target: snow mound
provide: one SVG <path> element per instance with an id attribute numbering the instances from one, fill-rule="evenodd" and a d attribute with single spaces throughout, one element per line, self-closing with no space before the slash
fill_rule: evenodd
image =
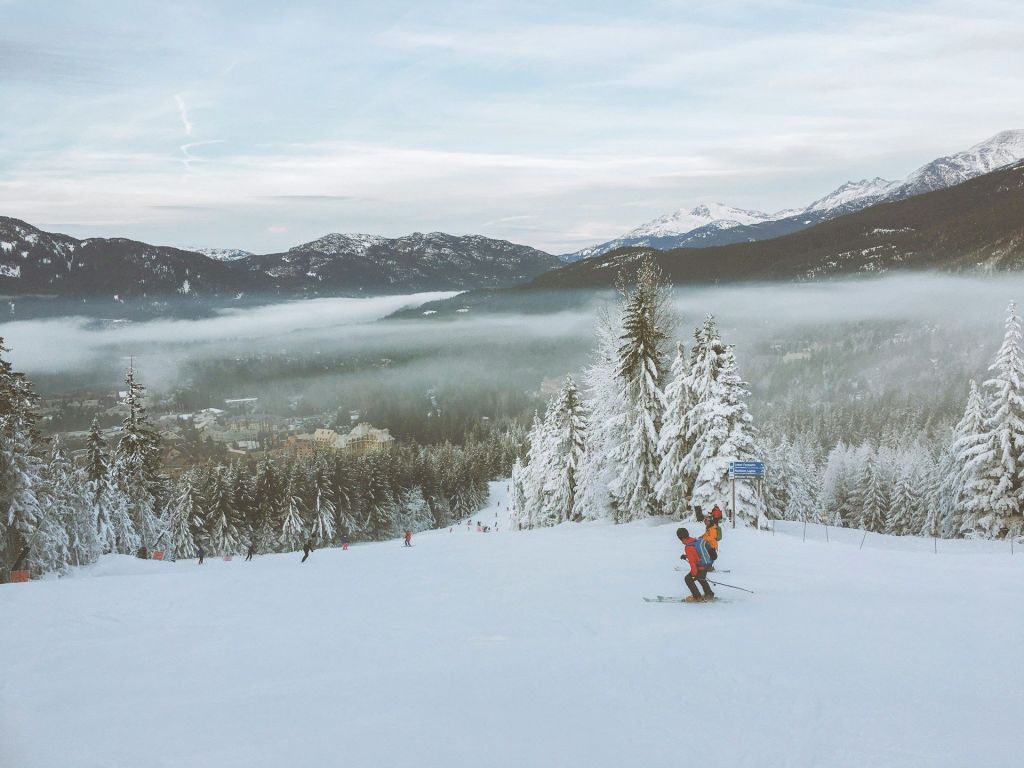
<path id="1" fill-rule="evenodd" d="M 718 579 L 755 590 L 754 595 L 718 587 L 726 602 L 709 605 L 646 604 L 642 595 L 684 595 L 674 521 L 621 526 L 591 524 L 509 532 L 505 483 L 493 485 L 492 505 L 467 524 L 415 536 L 412 549 L 396 541 L 317 551 L 302 565 L 299 554 L 176 563 L 109 557 L 70 578 L 0 587 L 0 763 L 21 768 L 155 766 L 273 767 L 286 766 L 668 766 L 793 767 L 1019 765 L 1023 754 L 1013 738 L 1024 703 L 1024 675 L 1016 638 L 1024 637 L 1024 558 L 999 549 L 953 557 L 932 554 L 930 540 L 903 540 L 913 546 L 899 552 L 860 544 L 855 532 L 803 542 L 798 524 L 780 525 L 777 533 L 725 529 Z M 498 530 L 478 534 L 476 520 Z"/>

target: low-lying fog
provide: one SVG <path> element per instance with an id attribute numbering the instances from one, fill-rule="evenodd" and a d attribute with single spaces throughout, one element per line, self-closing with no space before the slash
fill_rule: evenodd
<path id="1" fill-rule="evenodd" d="M 586 307 L 561 312 L 554 296 L 549 314 L 464 314 L 453 320 L 380 320 L 396 310 L 452 294 L 423 294 L 359 299 L 321 299 L 281 303 L 253 309 L 227 310 L 211 319 L 107 323 L 77 317 L 0 323 L 15 368 L 25 371 L 45 395 L 117 386 L 131 354 L 144 383 L 156 393 L 185 388 L 200 392 L 190 405 L 216 405 L 221 397 L 304 397 L 325 409 L 351 389 L 420 393 L 441 389 L 536 392 L 542 380 L 577 372 L 587 363 L 593 343 L 593 316 L 612 299 L 598 296 Z M 673 296 L 681 323 L 675 335 L 688 344 L 694 327 L 707 312 L 716 314 L 725 341 L 736 344 L 741 371 L 750 382 L 756 416 L 784 403 L 861 400 L 884 397 L 931 403 L 948 411 L 966 392 L 968 378 L 982 376 L 1001 339 L 1005 308 L 1011 299 L 1024 296 L 1024 275 L 971 278 L 919 274 L 812 284 L 777 284 L 694 288 L 676 287 Z"/>

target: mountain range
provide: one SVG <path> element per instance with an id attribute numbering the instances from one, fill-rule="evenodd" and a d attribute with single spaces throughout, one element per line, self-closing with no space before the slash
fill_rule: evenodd
<path id="1" fill-rule="evenodd" d="M 640 247 L 623 248 L 553 269 L 526 284 L 503 290 L 478 290 L 397 313 L 396 317 L 428 316 L 438 320 L 467 312 L 543 312 L 586 301 L 597 291 L 614 287 L 622 275 L 628 280 L 643 258 L 654 258 L 669 281 L 677 284 L 700 285 L 754 281 L 793 281 L 816 280 L 853 275 L 875 275 L 898 271 L 938 271 L 952 273 L 988 274 L 1024 270 L 1024 160 L 944 189 L 880 203 L 777 238 L 702 248 L 685 247 L 669 250 Z"/>
<path id="2" fill-rule="evenodd" d="M 1024 131 L 1004 131 L 970 149 L 929 162 L 900 182 L 876 178 L 847 183 L 802 209 L 772 215 L 718 204 L 702 206 L 657 218 L 621 238 L 591 249 L 591 255 L 567 265 L 558 257 L 524 245 L 473 235 L 456 236 L 437 232 L 390 238 L 367 234 L 330 234 L 279 253 L 255 254 L 235 249 L 185 249 L 153 245 L 123 238 L 79 238 L 43 231 L 19 219 L 0 217 L 0 296 L 41 305 L 62 298 L 95 307 L 130 304 L 163 312 L 175 296 L 188 305 L 325 296 L 349 296 L 446 290 L 500 292 L 504 289 L 590 288 L 611 285 L 617 273 L 651 250 L 671 278 L 685 283 L 750 279 L 795 279 L 905 268 L 961 270 L 1024 269 L 1021 164 L 1006 165 L 1024 157 Z"/>
<path id="3" fill-rule="evenodd" d="M 0 217 L 0 295 L 68 297 L 122 301 L 180 296 L 205 299 L 252 294 L 286 297 L 359 295 L 508 286 L 528 280 L 560 264 L 559 258 L 530 247 L 474 235 L 456 236 L 440 233 L 418 233 L 394 239 L 367 235 L 332 234 L 281 253 L 259 255 L 227 249 L 196 251 L 153 245 L 122 238 L 78 238 L 43 231 L 17 219 Z"/>
<path id="4" fill-rule="evenodd" d="M 803 208 L 782 210 L 773 214 L 739 209 L 720 203 L 700 205 L 690 210 L 683 209 L 657 218 L 630 231 L 618 238 L 562 256 L 563 261 L 571 262 L 604 254 L 622 247 L 651 247 L 665 250 L 682 247 L 695 248 L 769 239 L 798 231 L 822 222 L 875 205 L 953 186 L 1024 158 L 1024 130 L 1011 130 L 1001 132 L 967 150 L 933 160 L 919 168 L 901 181 L 874 178 L 848 182 Z"/>

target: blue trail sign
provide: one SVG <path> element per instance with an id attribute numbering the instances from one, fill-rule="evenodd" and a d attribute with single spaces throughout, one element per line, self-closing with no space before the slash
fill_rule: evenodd
<path id="1" fill-rule="evenodd" d="M 752 478 L 759 479 L 764 477 L 764 463 L 759 461 L 746 461 L 740 462 L 730 462 L 729 469 L 729 478 Z"/>

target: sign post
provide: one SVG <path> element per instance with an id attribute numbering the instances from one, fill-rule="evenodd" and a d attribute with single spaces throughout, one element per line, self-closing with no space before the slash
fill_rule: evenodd
<path id="1" fill-rule="evenodd" d="M 732 527 L 736 528 L 736 479 L 757 479 L 759 491 L 760 489 L 760 483 L 764 476 L 765 466 L 763 462 L 759 461 L 735 461 L 729 463 L 729 477 L 732 483 L 732 500 L 731 515 Z"/>

